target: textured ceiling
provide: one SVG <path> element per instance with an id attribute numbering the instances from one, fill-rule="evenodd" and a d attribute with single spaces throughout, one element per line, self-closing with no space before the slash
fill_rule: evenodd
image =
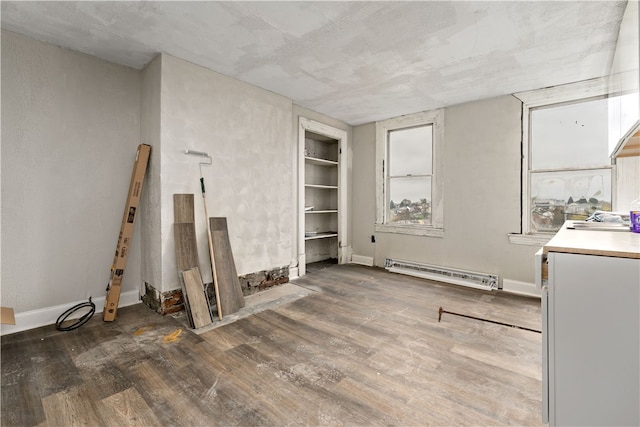
<path id="1" fill-rule="evenodd" d="M 608 74 L 626 2 L 612 1 L 511 1 L 339 2 L 335 1 L 285 2 L 99 2 L 2 1 L 2 28 L 138 69 L 143 68 L 158 52 L 164 52 L 291 98 L 295 103 L 354 125 L 449 105 L 602 76 Z"/>

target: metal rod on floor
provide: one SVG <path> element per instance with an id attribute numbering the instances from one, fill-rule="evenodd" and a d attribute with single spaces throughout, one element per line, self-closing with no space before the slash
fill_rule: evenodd
<path id="1" fill-rule="evenodd" d="M 504 326 L 526 330 L 531 332 L 542 333 L 542 331 L 528 328 L 511 324 L 496 321 L 462 314 L 453 312 L 447 311 L 440 307 L 439 312 L 438 322 L 441 322 L 442 314 L 445 313 L 476 320 L 487 322 Z"/>

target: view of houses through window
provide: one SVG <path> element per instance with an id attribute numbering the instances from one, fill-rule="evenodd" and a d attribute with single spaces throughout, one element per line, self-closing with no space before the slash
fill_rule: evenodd
<path id="1" fill-rule="evenodd" d="M 529 175 L 531 232 L 556 232 L 566 220 L 584 220 L 597 210 L 611 211 L 612 203 L 612 170 L 608 144 L 608 100 L 603 98 L 568 104 L 563 104 L 531 110 L 531 135 Z"/>
<path id="2" fill-rule="evenodd" d="M 400 224 L 431 224 L 432 215 L 431 210 L 433 163 L 432 159 L 433 141 L 433 125 L 429 124 L 408 128 L 392 130 L 388 132 L 388 208 L 388 222 Z"/>

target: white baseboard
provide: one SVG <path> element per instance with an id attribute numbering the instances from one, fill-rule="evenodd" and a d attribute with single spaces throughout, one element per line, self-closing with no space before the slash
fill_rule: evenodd
<path id="1" fill-rule="evenodd" d="M 368 266 L 373 266 L 374 259 L 371 257 L 364 256 L 353 254 L 351 259 L 351 263 Z"/>
<path id="2" fill-rule="evenodd" d="M 10 325 L 2 324 L 0 327 L 0 335 L 6 335 L 14 333 L 54 324 L 60 315 L 70 308 L 78 304 L 87 301 L 79 301 L 74 303 L 64 304 L 15 314 L 16 325 Z M 119 308 L 136 304 L 140 302 L 139 290 L 135 290 L 121 293 L 119 303 Z M 103 312 L 106 296 L 91 299 L 94 304 L 97 307 L 94 315 Z"/>
<path id="3" fill-rule="evenodd" d="M 504 278 L 503 283 L 502 291 L 520 295 L 535 297 L 540 297 L 540 290 L 536 288 L 535 284 L 531 283 L 513 280 Z"/>
<path id="4" fill-rule="evenodd" d="M 297 266 L 295 267 L 290 267 L 289 270 L 289 280 L 291 280 L 295 279 L 299 277 L 299 270 Z"/>

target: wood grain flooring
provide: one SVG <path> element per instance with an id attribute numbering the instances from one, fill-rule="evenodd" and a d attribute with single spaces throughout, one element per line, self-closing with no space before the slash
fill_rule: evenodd
<path id="1" fill-rule="evenodd" d="M 171 317 L 163 317 L 141 305 L 120 309 L 117 321 L 105 323 L 97 316 L 77 331 L 63 332 L 47 327 L 2 337 L 2 395 L 1 422 L 3 426 L 139 425 L 230 426 L 274 426 L 297 425 L 328 426 L 492 426 L 503 425 L 540 426 L 541 372 L 541 334 L 446 314 L 438 323 L 438 308 L 540 329 L 540 303 L 535 299 L 446 285 L 355 265 L 335 265 L 327 268 L 310 266 L 308 274 L 293 283 L 314 290 L 310 295 L 197 335 Z"/>

